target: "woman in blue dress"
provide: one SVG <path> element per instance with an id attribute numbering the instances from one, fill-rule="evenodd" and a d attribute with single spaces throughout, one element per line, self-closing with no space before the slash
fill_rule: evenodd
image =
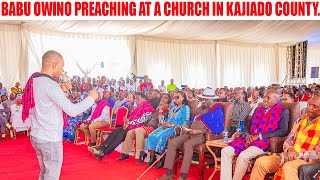
<path id="1" fill-rule="evenodd" d="M 189 123 L 190 115 L 190 109 L 188 105 L 187 97 L 186 96 L 183 92 L 180 91 L 175 93 L 174 98 L 175 106 L 173 106 L 170 110 L 168 117 L 167 117 L 165 122 L 161 123 L 161 127 L 158 128 L 149 135 L 146 144 L 146 149 L 150 151 L 150 160 L 147 166 L 151 166 L 156 160 L 155 152 L 162 153 L 164 153 L 166 148 L 167 142 L 167 138 L 170 137 L 174 136 L 175 131 L 174 130 L 175 126 L 184 126 Z M 156 168 L 160 168 L 162 167 L 164 162 L 164 158 L 161 159 L 161 160 L 156 167 Z"/>
<path id="2" fill-rule="evenodd" d="M 89 108 L 89 109 L 79 115 L 75 117 L 67 118 L 68 126 L 64 127 L 63 132 L 63 138 L 68 142 L 74 142 L 75 134 L 76 130 L 78 125 L 82 124 L 82 122 L 88 118 L 91 113 L 92 108 Z M 82 100 L 89 95 L 88 94 L 84 94 L 81 98 L 81 100 Z"/>

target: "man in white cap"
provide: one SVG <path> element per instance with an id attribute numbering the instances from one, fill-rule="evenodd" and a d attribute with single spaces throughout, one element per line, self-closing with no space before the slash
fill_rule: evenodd
<path id="1" fill-rule="evenodd" d="M 220 103 L 214 103 L 213 99 L 219 99 L 219 97 L 215 95 L 215 91 L 211 88 L 206 88 L 201 96 L 200 94 L 199 97 L 204 99 L 200 107 L 198 107 L 196 111 L 196 115 L 195 119 L 189 128 L 182 128 L 182 134 L 179 136 L 168 141 L 167 153 L 164 166 L 167 170 L 166 174 L 165 174 L 157 180 L 169 180 L 174 178 L 173 170 L 174 160 L 175 162 L 176 149 L 183 146 L 184 153 L 184 157 L 181 168 L 181 175 L 177 180 L 186 180 L 187 176 L 192 160 L 193 152 L 193 148 L 201 144 L 205 143 L 205 133 L 209 131 L 215 134 L 219 134 L 223 131 L 223 127 L 224 120 L 223 111 L 222 107 Z"/>

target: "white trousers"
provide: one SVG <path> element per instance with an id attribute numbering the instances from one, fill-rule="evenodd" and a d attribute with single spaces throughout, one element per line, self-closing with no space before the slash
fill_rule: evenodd
<path id="1" fill-rule="evenodd" d="M 232 161 L 235 155 L 234 150 L 234 148 L 230 146 L 223 148 L 221 152 L 221 175 L 220 179 L 223 180 L 242 180 L 242 179 L 246 172 L 251 160 L 252 159 L 261 154 L 262 154 L 266 153 L 261 149 L 257 147 L 253 146 L 251 146 L 245 150 L 241 152 L 237 158 L 237 160 L 234 175 L 232 179 Z"/>

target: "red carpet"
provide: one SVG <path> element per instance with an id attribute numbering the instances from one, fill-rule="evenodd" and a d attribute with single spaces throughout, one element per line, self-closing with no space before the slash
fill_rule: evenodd
<path id="1" fill-rule="evenodd" d="M 76 145 L 72 143 L 64 143 L 64 158 L 60 180 L 68 180 L 72 179 L 77 180 L 100 180 L 104 179 L 113 180 L 135 180 L 146 170 L 145 163 L 141 164 L 136 164 L 134 158 L 130 157 L 130 160 L 122 161 L 115 160 L 121 155 L 117 152 L 114 152 L 110 155 L 105 157 L 102 161 L 97 161 L 94 156 L 87 156 L 88 151 L 85 145 Z M 0 180 L 4 180 L 8 179 L 13 180 L 33 180 L 38 179 L 39 167 L 35 153 L 29 141 L 29 138 L 22 134 L 18 134 L 15 141 L 9 138 L 5 141 L 0 143 Z M 161 169 L 157 170 L 152 168 L 142 179 L 145 180 L 153 180 L 165 173 L 165 169 Z M 188 180 L 198 180 L 198 170 L 196 166 L 192 166 L 189 173 Z M 205 180 L 212 174 L 213 169 L 205 169 Z M 219 180 L 219 173 L 217 173 L 214 179 Z M 178 179 L 179 172 L 176 177 Z"/>

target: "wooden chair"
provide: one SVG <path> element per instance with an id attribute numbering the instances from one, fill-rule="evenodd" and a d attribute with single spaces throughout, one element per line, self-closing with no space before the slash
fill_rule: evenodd
<path id="1" fill-rule="evenodd" d="M 200 145 L 199 145 L 194 148 L 194 153 L 197 153 L 198 155 L 198 163 L 199 179 L 202 180 L 204 179 L 205 155 L 208 151 L 207 147 L 206 147 L 205 143 Z M 231 123 L 231 119 L 233 107 L 233 103 L 229 102 L 221 102 L 223 108 L 224 116 L 224 127 L 226 127 L 228 131 L 230 131 Z M 223 134 L 216 135 L 211 133 L 207 133 L 206 135 L 206 139 L 207 141 L 221 139 L 223 138 Z M 183 158 L 179 152 L 178 154 L 176 157 L 180 157 L 181 158 L 177 158 L 175 162 L 174 169 L 175 174 L 177 174 L 177 164 L 179 160 L 183 159 Z M 181 152 L 181 148 L 178 151 Z"/>
<path id="2" fill-rule="evenodd" d="M 74 143 L 78 143 L 79 132 L 82 132 L 80 128 L 80 125 L 78 125 L 76 129 Z M 89 139 L 84 133 L 84 141 L 85 145 L 88 145 L 89 143 Z M 101 128 L 97 129 L 96 130 L 96 135 L 99 142 L 99 140 L 101 131 L 100 130 Z M 110 120 L 109 123 L 111 127 L 112 124 L 112 119 L 113 111 L 112 109 L 110 116 Z"/>
<path id="3" fill-rule="evenodd" d="M 124 123 L 124 118 L 126 118 L 127 117 L 129 112 L 128 108 L 124 107 L 120 107 L 117 112 L 115 122 L 112 122 L 112 116 L 111 114 L 110 122 L 110 126 L 108 127 L 98 128 L 99 132 L 97 133 L 98 139 L 97 145 L 101 145 L 101 144 L 103 141 L 103 136 L 104 134 L 108 134 L 110 133 L 118 127 L 123 125 Z"/>

